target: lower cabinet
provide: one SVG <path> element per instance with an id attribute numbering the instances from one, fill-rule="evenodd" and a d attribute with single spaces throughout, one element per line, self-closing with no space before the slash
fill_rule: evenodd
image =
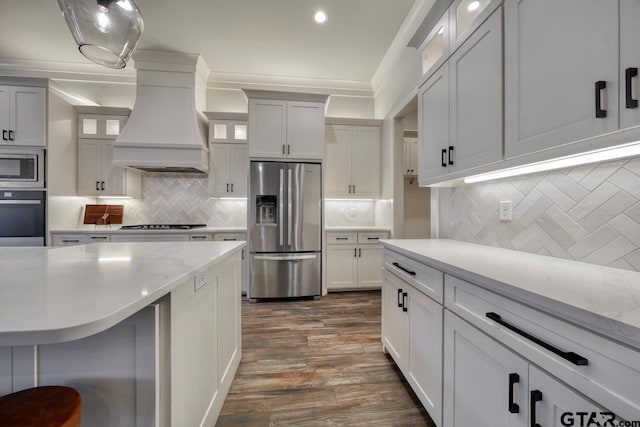
<path id="1" fill-rule="evenodd" d="M 445 408 L 443 422 L 444 427 L 490 426 L 495 427 L 505 427 L 509 426 L 528 427 L 527 419 L 528 363 L 523 359 L 452 313 L 446 311 L 444 326 L 444 392 Z"/>
<path id="2" fill-rule="evenodd" d="M 383 346 L 392 356 L 423 405 L 437 425 L 441 425 L 442 405 L 442 379 L 443 359 L 442 355 L 443 331 L 443 306 L 423 294 L 389 272 L 385 272 L 383 291 Z"/>
<path id="3" fill-rule="evenodd" d="M 333 232 L 327 233 L 326 269 L 327 278 L 326 282 L 328 290 L 380 289 L 382 284 L 383 248 L 378 244 L 378 240 L 388 238 L 388 232 L 347 232 L 343 233 Z"/>

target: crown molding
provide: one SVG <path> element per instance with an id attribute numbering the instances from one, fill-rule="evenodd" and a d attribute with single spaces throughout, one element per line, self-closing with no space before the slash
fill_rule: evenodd
<path id="1" fill-rule="evenodd" d="M 394 66 L 407 48 L 408 44 L 428 14 L 436 0 L 416 0 L 407 14 L 393 40 L 373 76 L 371 80 L 371 84 L 373 91 L 375 97 L 386 81 Z"/>
<path id="2" fill-rule="evenodd" d="M 326 79 L 322 79 L 307 77 L 299 77 L 253 74 L 234 73 L 211 71 L 209 75 L 208 85 L 208 89 L 238 89 L 267 90 L 285 92 L 312 92 L 318 94 L 351 97 L 358 97 L 369 98 L 373 97 L 373 91 L 370 82 L 358 81 Z"/>
<path id="3" fill-rule="evenodd" d="M 95 64 L 21 59 L 0 58 L 0 74 L 17 76 L 46 78 L 71 81 L 83 81 L 117 83 L 135 84 L 136 75 L 133 67 L 129 66 L 124 69 L 118 71 Z"/>

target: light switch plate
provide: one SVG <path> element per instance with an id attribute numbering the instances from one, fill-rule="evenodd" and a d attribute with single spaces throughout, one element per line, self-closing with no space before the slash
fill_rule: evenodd
<path id="1" fill-rule="evenodd" d="M 512 221 L 512 215 L 513 205 L 512 201 L 501 201 L 499 205 L 499 217 L 500 221 Z"/>
<path id="2" fill-rule="evenodd" d="M 197 291 L 204 286 L 208 284 L 208 277 L 207 272 L 206 270 L 197 271 L 194 277 L 194 291 Z"/>

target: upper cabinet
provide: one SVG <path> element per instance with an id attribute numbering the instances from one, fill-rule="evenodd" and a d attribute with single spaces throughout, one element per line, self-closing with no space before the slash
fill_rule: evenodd
<path id="1" fill-rule="evenodd" d="M 640 40 L 640 1 L 620 1 L 620 65 L 619 69 L 620 93 L 621 102 L 620 121 L 621 128 L 627 128 L 640 125 L 640 110 L 639 106 L 640 94 L 639 69 L 640 69 L 640 49 L 638 49 L 638 40 Z"/>
<path id="2" fill-rule="evenodd" d="M 448 12 L 449 22 L 451 53 L 457 50 L 474 31 L 478 29 L 481 25 L 502 2 L 502 0 L 455 0 L 449 8 Z"/>
<path id="3" fill-rule="evenodd" d="M 505 5 L 505 117 L 506 157 L 510 158 L 551 148 L 609 132 L 618 129 L 619 109 L 619 92 L 618 63 L 619 47 L 618 2 L 591 0 L 569 0 L 560 2 L 552 0 L 506 0 Z M 638 62 L 637 35 L 637 21 L 630 21 L 627 34 L 622 33 L 626 50 L 621 55 L 623 62 Z M 623 8 L 638 9 L 638 1 L 625 1 Z"/>
<path id="4" fill-rule="evenodd" d="M 413 176 L 418 174 L 418 138 L 409 138 L 405 137 L 403 143 L 403 148 L 404 154 L 403 158 L 404 170 L 403 174 L 406 176 Z"/>
<path id="5" fill-rule="evenodd" d="M 260 91 L 244 90 L 249 99 L 249 157 L 254 158 L 304 160 L 322 160 L 324 155 L 324 113 L 327 96 Z"/>
<path id="6" fill-rule="evenodd" d="M 381 138 L 380 125 L 360 125 L 338 124 L 338 122 L 327 124 L 326 130 L 325 197 L 348 198 L 378 198 L 381 193 L 381 167 L 380 152 Z"/>
<path id="7" fill-rule="evenodd" d="M 248 130 L 247 115 L 240 113 L 220 113 L 208 112 L 204 114 L 209 118 L 209 143 L 247 143 L 248 139 Z"/>
<path id="8" fill-rule="evenodd" d="M 42 87 L 18 86 L 0 86 L 0 126 L 2 133 L 1 145 L 14 145 L 46 147 L 46 89 Z"/>
<path id="9" fill-rule="evenodd" d="M 449 26 L 449 13 L 447 11 L 436 24 L 424 41 L 420 47 L 422 75 L 425 80 L 446 61 L 450 52 L 450 44 L 449 39 L 450 35 Z"/>
<path id="10" fill-rule="evenodd" d="M 125 108 L 97 107 L 77 107 L 78 113 L 78 195 L 93 197 L 127 197 L 138 198 L 142 197 L 142 180 L 140 171 L 119 167 L 112 166 L 113 156 L 113 144 L 127 120 L 130 110 Z"/>
<path id="11" fill-rule="evenodd" d="M 450 174 L 497 162 L 502 160 L 502 83 L 502 8 L 498 8 L 484 24 L 466 40 L 447 62 L 432 75 L 419 90 L 418 98 L 419 112 L 419 181 L 423 186 Z"/>

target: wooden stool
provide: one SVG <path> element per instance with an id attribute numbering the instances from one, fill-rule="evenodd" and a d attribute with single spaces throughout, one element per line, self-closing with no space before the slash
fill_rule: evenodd
<path id="1" fill-rule="evenodd" d="M 55 386 L 45 386 L 24 390 L 0 397 L 0 427 L 80 427 L 81 397 L 75 389 L 69 387 Z"/>

